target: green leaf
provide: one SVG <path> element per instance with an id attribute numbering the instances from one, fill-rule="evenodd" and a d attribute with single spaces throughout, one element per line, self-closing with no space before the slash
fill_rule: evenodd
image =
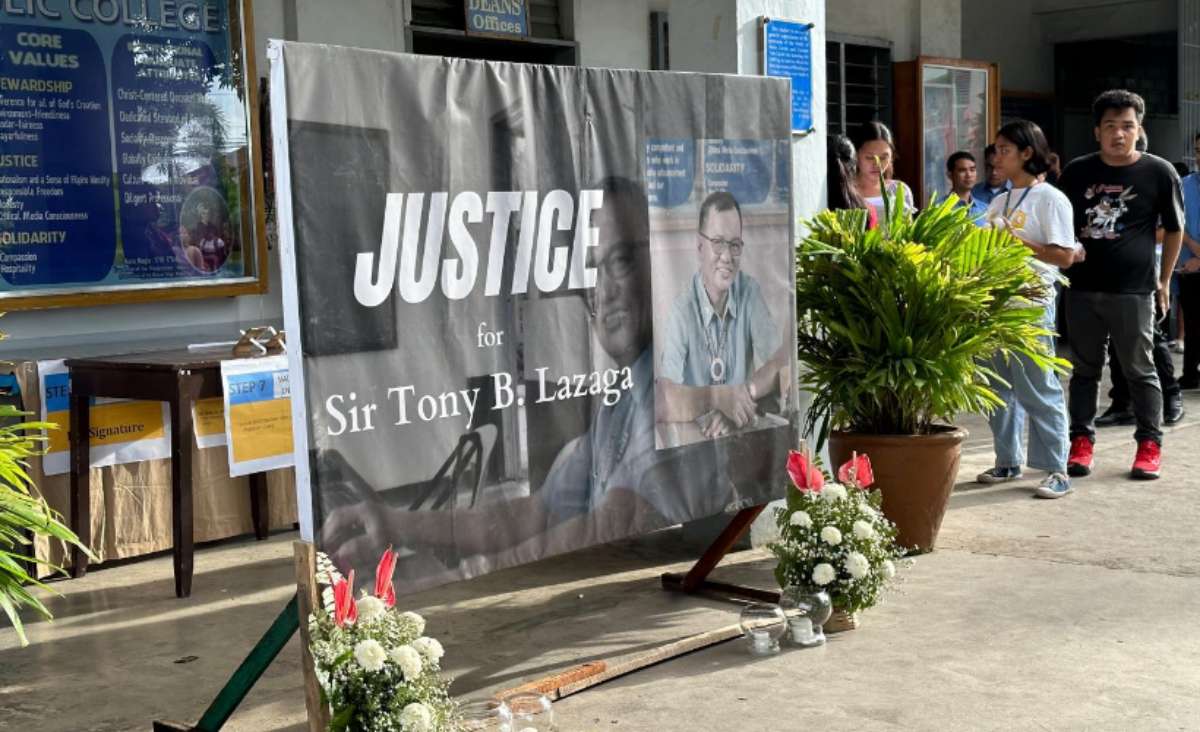
<path id="1" fill-rule="evenodd" d="M 861 222 L 861 211 L 825 211 L 802 224 L 803 237 L 797 247 L 796 291 L 798 357 L 807 371 L 801 381 L 815 396 L 808 423 L 822 445 L 825 430 L 837 428 L 890 433 L 924 432 L 965 412 L 987 412 L 1001 403 L 990 385 L 1000 383 L 988 365 L 996 354 L 1022 354 L 1039 367 L 1065 374 L 1068 364 L 1047 350 L 1041 321 L 1044 310 L 1029 299 L 1044 294 L 1044 286 L 1029 265 L 1029 250 L 1007 232 L 977 229 L 951 198 L 934 201 L 914 219 L 904 213 L 895 196 L 885 197 L 885 225 L 867 233 Z"/>
<path id="2" fill-rule="evenodd" d="M 339 710 L 332 718 L 329 725 L 330 732 L 344 732 L 349 729 L 349 725 L 357 710 L 356 706 L 350 705 Z"/>

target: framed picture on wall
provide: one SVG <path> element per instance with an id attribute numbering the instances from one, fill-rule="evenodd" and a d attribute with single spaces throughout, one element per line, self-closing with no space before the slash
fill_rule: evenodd
<path id="1" fill-rule="evenodd" d="M 895 175 L 913 188 L 919 205 L 925 205 L 934 194 L 945 195 L 949 185 L 945 172 L 945 160 L 956 151 L 968 151 L 982 162 L 984 150 L 1000 125 L 998 75 L 996 64 L 966 60 L 919 57 L 915 61 L 896 63 L 894 77 L 895 137 L 898 150 Z"/>
<path id="2" fill-rule="evenodd" d="M 0 310 L 225 296 L 264 292 L 267 286 L 257 79 L 254 65 L 250 2 L 196 4 L 175 14 L 150 3 L 138 13 L 108 13 L 107 5 L 85 18 L 76 13 L 40 14 L 9 5 L 0 18 L 0 43 L 7 51 L 3 93 L 10 126 L 1 133 L 4 155 L 0 156 Z M 44 66 L 45 47 L 54 48 L 63 63 Z"/>

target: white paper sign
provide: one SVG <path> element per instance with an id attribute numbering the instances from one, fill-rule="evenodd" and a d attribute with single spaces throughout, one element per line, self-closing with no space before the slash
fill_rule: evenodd
<path id="1" fill-rule="evenodd" d="M 171 458 L 171 446 L 169 405 L 164 402 L 96 398 L 92 403 L 89 414 L 90 450 L 90 467 L 102 467 L 145 460 Z M 68 431 L 70 422 L 69 391 L 69 373 L 62 359 L 37 362 L 41 396 L 41 420 L 58 424 L 61 429 L 48 431 L 48 452 L 43 458 L 43 472 L 47 475 L 65 474 L 70 471 L 70 448 Z"/>
<path id="2" fill-rule="evenodd" d="M 225 361 L 221 362 L 226 436 L 231 477 L 245 475 L 294 465 L 290 389 L 286 356 L 276 356 Z"/>

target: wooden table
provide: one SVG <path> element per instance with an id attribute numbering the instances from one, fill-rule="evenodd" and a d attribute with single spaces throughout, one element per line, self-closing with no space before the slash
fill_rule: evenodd
<path id="1" fill-rule="evenodd" d="M 192 445 L 194 438 L 192 407 L 196 400 L 222 396 L 220 363 L 235 357 L 228 350 L 196 352 L 181 349 L 113 356 L 66 359 L 65 363 L 70 375 L 70 525 L 84 545 L 90 545 L 91 534 L 90 495 L 89 404 L 92 397 L 118 398 L 168 402 L 170 410 L 172 478 L 173 556 L 176 595 L 181 598 L 190 596 L 194 556 L 192 474 Z M 250 475 L 251 514 L 256 537 L 260 540 L 267 537 L 269 519 L 265 473 Z M 86 573 L 88 557 L 76 548 L 72 549 L 72 576 L 79 577 Z"/>

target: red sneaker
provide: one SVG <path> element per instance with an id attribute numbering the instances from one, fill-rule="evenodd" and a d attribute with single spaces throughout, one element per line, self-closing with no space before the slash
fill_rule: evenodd
<path id="1" fill-rule="evenodd" d="M 1131 471 L 1131 479 L 1152 480 L 1159 478 L 1161 461 L 1161 446 L 1152 440 L 1144 440 L 1138 443 L 1138 448 Z"/>
<path id="2" fill-rule="evenodd" d="M 1089 475 L 1092 471 L 1094 463 L 1094 445 L 1092 440 L 1084 434 L 1074 438 L 1071 444 L 1067 468 L 1068 474 L 1073 477 L 1081 477 Z"/>

